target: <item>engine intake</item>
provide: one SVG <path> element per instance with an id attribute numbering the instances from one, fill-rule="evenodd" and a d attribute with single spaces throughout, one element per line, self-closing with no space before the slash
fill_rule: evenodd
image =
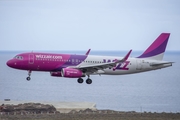
<path id="1" fill-rule="evenodd" d="M 85 77 L 85 75 L 81 70 L 72 68 L 63 68 L 61 72 L 61 75 L 62 77 L 73 78 Z"/>

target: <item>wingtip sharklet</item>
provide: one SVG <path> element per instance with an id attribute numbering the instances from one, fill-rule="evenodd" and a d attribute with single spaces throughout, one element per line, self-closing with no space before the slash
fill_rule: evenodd
<path id="1" fill-rule="evenodd" d="M 116 61 L 116 63 L 122 63 L 126 61 L 129 57 L 132 51 L 132 49 L 131 49 L 122 60 Z M 115 66 L 114 68 L 113 66 L 113 71 L 115 71 L 117 66 Z"/>
<path id="2" fill-rule="evenodd" d="M 124 58 L 118 61 L 115 62 L 118 63 L 122 62 L 122 63 L 126 61 L 129 57 L 132 51 L 132 48 L 126 55 Z"/>
<path id="3" fill-rule="evenodd" d="M 90 55 L 89 54 L 91 50 L 90 48 L 86 53 L 86 55 Z"/>
<path id="4" fill-rule="evenodd" d="M 132 49 L 131 49 L 124 58 L 124 61 L 126 61 L 129 57 L 132 51 Z"/>

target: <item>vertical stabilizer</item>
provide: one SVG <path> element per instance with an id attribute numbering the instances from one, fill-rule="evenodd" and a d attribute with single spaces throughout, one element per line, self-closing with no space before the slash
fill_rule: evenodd
<path id="1" fill-rule="evenodd" d="M 137 58 L 145 58 L 158 60 L 162 60 L 164 55 L 164 51 L 165 52 L 168 41 L 170 34 L 171 33 L 161 33 L 157 39 L 150 45 L 142 55 Z"/>

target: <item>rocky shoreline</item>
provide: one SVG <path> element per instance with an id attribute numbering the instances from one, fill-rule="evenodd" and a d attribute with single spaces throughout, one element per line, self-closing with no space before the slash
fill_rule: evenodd
<path id="1" fill-rule="evenodd" d="M 48 112 L 46 111 L 51 112 L 56 112 L 56 108 L 52 105 L 48 105 L 47 103 L 47 105 L 39 103 L 25 103 L 23 104 L 14 105 L 12 104 L 5 104 L 7 105 L 2 104 L 0 108 L 1 108 L 0 111 L 3 112 L 7 113 L 22 112 L 34 112 L 38 113 L 43 112 Z"/>
<path id="2" fill-rule="evenodd" d="M 97 110 L 87 109 L 78 111 L 74 110 L 68 113 L 60 113 L 59 110 L 58 112 L 54 106 L 45 104 L 37 103 L 23 103 L 25 104 L 11 105 L 5 104 L 7 105 L 1 105 L 0 114 L 0 120 L 17 120 L 15 119 L 22 120 L 32 120 L 30 119 L 37 120 L 59 120 L 57 119 L 66 120 L 74 120 L 72 119 L 81 120 L 85 120 L 83 119 L 90 120 L 94 119 L 97 120 L 110 120 L 114 119 L 131 120 L 153 120 L 151 119 L 158 120 L 171 120 L 171 119 L 175 120 L 179 120 L 180 118 L 180 113 L 154 113 L 148 112 L 140 113 L 132 111 L 131 112 L 127 112 L 108 110 Z"/>

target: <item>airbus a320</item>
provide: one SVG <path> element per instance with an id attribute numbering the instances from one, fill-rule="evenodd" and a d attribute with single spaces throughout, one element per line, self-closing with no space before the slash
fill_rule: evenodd
<path id="1" fill-rule="evenodd" d="M 44 53 L 31 52 L 27 53 L 22 53 L 17 55 L 13 58 L 7 62 L 7 65 L 12 68 L 23 70 L 27 70 L 28 72 L 28 77 L 26 78 L 29 82 L 30 78 L 32 70 L 33 71 L 39 71 L 50 72 L 50 76 L 60 77 L 73 78 L 77 78 L 77 82 L 79 83 L 83 83 L 84 82 L 83 77 L 87 76 L 86 83 L 91 85 L 92 81 L 90 78 L 90 75 L 120 75 L 137 73 L 154 70 L 164 68 L 171 66 L 173 62 L 164 61 L 162 60 L 164 55 L 165 50 L 167 45 L 170 34 L 171 33 L 161 33 L 155 41 L 144 51 L 142 55 L 133 58 L 129 57 L 132 51 L 131 49 L 124 57 L 112 56 L 101 56 L 89 55 L 90 49 L 89 49 L 85 55 L 62 54 Z"/>

